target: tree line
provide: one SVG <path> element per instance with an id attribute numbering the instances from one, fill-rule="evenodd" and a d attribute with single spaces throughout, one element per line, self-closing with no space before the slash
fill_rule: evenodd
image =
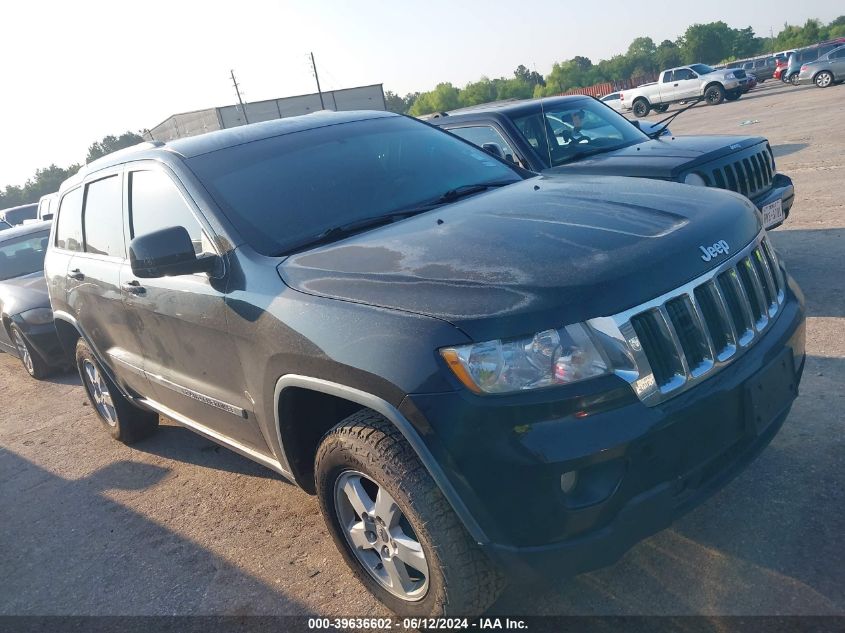
<path id="1" fill-rule="evenodd" d="M 625 52 L 594 64 L 588 57 L 580 56 L 554 64 L 549 74 L 544 76 L 521 65 L 513 72 L 513 77 L 492 79 L 484 77 L 461 88 L 447 82 L 440 83 L 432 91 L 411 93 L 402 97 L 390 91 L 384 92 L 388 110 L 416 116 L 510 98 L 526 98 L 557 95 L 574 88 L 580 88 L 602 83 L 652 75 L 666 68 L 684 64 L 700 62 L 716 64 L 809 45 L 824 40 L 845 36 L 845 14 L 826 24 L 811 18 L 802 26 L 786 24 L 774 37 L 758 37 L 750 26 L 743 28 L 732 28 L 722 21 L 691 25 L 675 41 L 666 39 L 657 44 L 649 37 L 636 37 Z"/>
<path id="2" fill-rule="evenodd" d="M 28 179 L 22 186 L 8 185 L 0 192 L 0 209 L 36 202 L 44 195 L 57 191 L 62 182 L 73 175 L 81 168 L 81 164 L 76 163 L 64 168 L 52 164 L 47 167 L 37 169 L 33 177 Z M 117 150 L 134 145 L 143 141 L 141 135 L 127 131 L 119 136 L 109 135 L 89 146 L 86 158 L 86 164 Z"/>

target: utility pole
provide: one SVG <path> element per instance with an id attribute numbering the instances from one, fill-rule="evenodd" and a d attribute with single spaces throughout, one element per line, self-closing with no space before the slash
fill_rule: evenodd
<path id="1" fill-rule="evenodd" d="M 321 104 L 321 109 L 325 109 L 325 106 L 321 89 L 313 52 L 311 52 L 310 55 L 313 73 L 316 81 L 318 92 L 320 98 Z"/>
<path id="2" fill-rule="evenodd" d="M 233 70 L 230 70 L 231 78 L 243 113 L 244 119 L 246 124 L 250 124 L 249 123 L 246 110 L 240 93 L 239 86 L 235 78 Z"/>
<path id="3" fill-rule="evenodd" d="M 771 49 L 772 54 L 776 53 L 775 52 L 773 30 L 773 29 L 770 25 L 770 33 Z"/>

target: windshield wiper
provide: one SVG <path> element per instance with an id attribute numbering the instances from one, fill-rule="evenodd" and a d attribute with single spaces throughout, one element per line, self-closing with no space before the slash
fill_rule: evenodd
<path id="1" fill-rule="evenodd" d="M 477 193 L 484 191 L 490 188 L 496 188 L 519 182 L 518 180 L 510 180 L 508 181 L 496 181 L 463 185 L 449 190 L 440 196 L 437 200 L 438 203 L 444 203 L 449 202 Z"/>
<path id="2" fill-rule="evenodd" d="M 658 127 L 646 135 L 650 138 L 654 139 L 658 138 L 668 126 L 670 122 L 679 115 L 695 106 L 702 101 L 705 97 L 698 97 L 695 101 L 665 118 L 657 122 Z"/>

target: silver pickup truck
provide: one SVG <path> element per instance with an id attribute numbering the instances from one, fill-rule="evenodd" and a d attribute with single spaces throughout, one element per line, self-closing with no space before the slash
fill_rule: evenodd
<path id="1" fill-rule="evenodd" d="M 709 105 L 717 105 L 726 100 L 733 101 L 740 97 L 748 80 L 745 71 L 741 69 L 730 69 L 716 70 L 704 64 L 694 64 L 662 71 L 658 82 L 642 85 L 637 88 L 623 91 L 620 98 L 622 108 L 632 110 L 636 117 L 646 117 L 652 109 L 660 112 L 665 111 L 671 103 L 687 101 L 703 97 Z"/>

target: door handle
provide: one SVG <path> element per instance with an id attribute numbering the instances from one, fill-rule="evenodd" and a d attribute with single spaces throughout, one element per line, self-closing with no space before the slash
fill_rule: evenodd
<path id="1" fill-rule="evenodd" d="M 137 280 L 133 280 L 125 283 L 121 285 L 121 290 L 126 293 L 136 295 L 142 295 L 146 293 L 146 289 L 142 286 L 140 284 Z"/>
<path id="2" fill-rule="evenodd" d="M 680 84 L 676 83 L 675 82 L 674 87 L 678 87 L 678 85 Z"/>
<path id="3" fill-rule="evenodd" d="M 76 280 L 84 280 L 85 276 L 78 267 L 70 271 L 67 275 L 68 278 Z"/>

